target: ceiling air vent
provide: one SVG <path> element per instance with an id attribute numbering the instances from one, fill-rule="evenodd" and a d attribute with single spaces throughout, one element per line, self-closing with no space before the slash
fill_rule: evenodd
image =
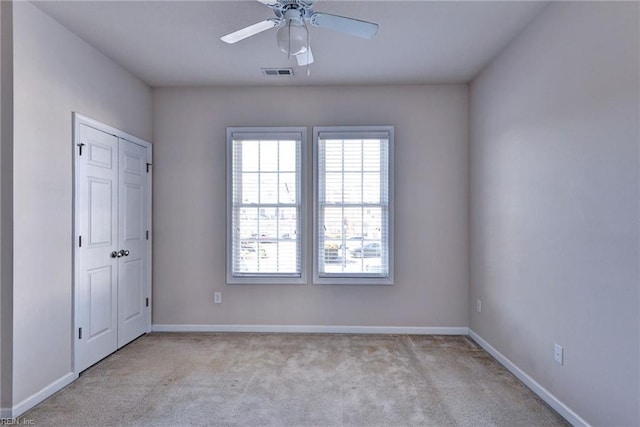
<path id="1" fill-rule="evenodd" d="M 293 69 L 291 68 L 262 68 L 262 71 L 265 76 L 293 76 Z"/>

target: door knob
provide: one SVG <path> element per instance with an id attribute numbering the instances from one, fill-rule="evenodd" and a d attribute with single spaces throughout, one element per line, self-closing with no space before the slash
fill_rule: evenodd
<path id="1" fill-rule="evenodd" d="M 115 251 L 111 252 L 111 257 L 114 258 L 119 258 L 124 256 L 128 256 L 130 253 L 130 251 L 125 249 L 123 249 L 119 251 Z"/>

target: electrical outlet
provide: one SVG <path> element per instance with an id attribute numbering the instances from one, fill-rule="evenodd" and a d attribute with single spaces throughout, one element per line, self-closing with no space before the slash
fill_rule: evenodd
<path id="1" fill-rule="evenodd" d="M 482 309 L 482 301 L 479 299 L 477 299 L 476 302 L 476 308 L 478 313 L 481 313 Z"/>
<path id="2" fill-rule="evenodd" d="M 563 347 L 555 343 L 554 348 L 554 359 L 558 364 L 563 365 Z"/>
<path id="3" fill-rule="evenodd" d="M 219 304 L 223 301 L 222 300 L 221 292 L 215 292 L 214 295 L 214 303 Z"/>

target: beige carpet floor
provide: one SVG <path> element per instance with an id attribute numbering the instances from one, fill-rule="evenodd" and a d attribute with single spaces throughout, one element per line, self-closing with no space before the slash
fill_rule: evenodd
<path id="1" fill-rule="evenodd" d="M 562 418 L 468 337 L 386 335 L 272 334 L 167 334 L 154 333 L 142 337 L 85 371 L 79 379 L 22 416 L 39 426 L 52 425 L 112 426 L 129 425 L 296 426 L 547 426 L 568 425 Z"/>

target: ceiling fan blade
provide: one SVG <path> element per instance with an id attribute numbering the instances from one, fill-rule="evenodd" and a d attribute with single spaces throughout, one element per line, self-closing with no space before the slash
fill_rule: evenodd
<path id="1" fill-rule="evenodd" d="M 306 52 L 296 55 L 296 59 L 298 64 L 298 66 L 305 66 L 310 64 L 314 62 L 313 54 L 312 53 L 311 48 L 308 48 Z"/>
<path id="2" fill-rule="evenodd" d="M 281 23 L 281 19 L 270 18 L 237 31 L 231 33 L 221 37 L 221 40 L 227 43 L 232 44 L 259 33 L 275 27 Z"/>
<path id="3" fill-rule="evenodd" d="M 281 8 L 283 4 L 291 3 L 286 1 L 285 2 L 281 2 L 278 0 L 256 0 L 259 2 L 267 6 L 272 7 L 280 6 Z M 315 4 L 317 0 L 298 0 L 298 4 L 307 8 L 311 8 Z"/>
<path id="4" fill-rule="evenodd" d="M 310 21 L 312 25 L 330 29 L 336 31 L 345 33 L 364 38 L 369 39 L 374 37 L 378 29 L 378 24 L 341 16 L 317 12 L 311 16 Z"/>
<path id="5" fill-rule="evenodd" d="M 276 6 L 278 3 L 278 1 L 276 0 L 256 0 L 263 4 L 267 6 L 272 7 Z"/>

